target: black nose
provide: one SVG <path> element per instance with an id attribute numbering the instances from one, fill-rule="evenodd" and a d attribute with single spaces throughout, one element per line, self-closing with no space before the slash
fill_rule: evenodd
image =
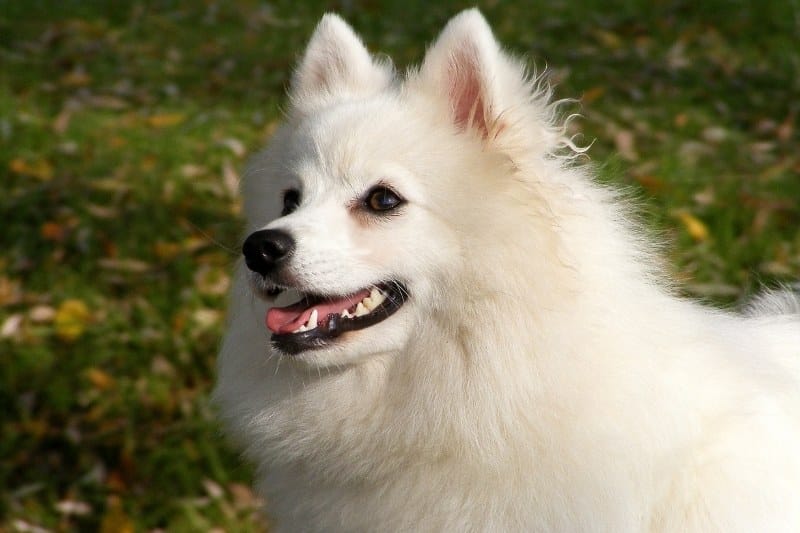
<path id="1" fill-rule="evenodd" d="M 264 276 L 273 271 L 278 263 L 290 256 L 295 247 L 295 241 L 290 234 L 282 230 L 273 229 L 256 231 L 247 237 L 243 244 L 242 251 L 248 268 Z"/>

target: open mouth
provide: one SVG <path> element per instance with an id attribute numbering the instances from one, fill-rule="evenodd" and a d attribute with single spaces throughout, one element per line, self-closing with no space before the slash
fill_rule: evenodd
<path id="1" fill-rule="evenodd" d="M 348 296 L 339 297 L 304 295 L 302 299 L 294 304 L 283 307 L 273 307 L 266 313 L 266 326 L 272 333 L 271 342 L 282 352 L 293 355 L 306 350 L 325 347 L 343 333 L 367 328 L 384 320 L 396 312 L 403 304 L 407 296 L 407 290 L 398 282 L 381 283 Z"/>

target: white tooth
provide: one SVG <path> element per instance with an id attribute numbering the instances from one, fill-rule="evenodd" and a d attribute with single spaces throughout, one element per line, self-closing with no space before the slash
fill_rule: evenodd
<path id="1" fill-rule="evenodd" d="M 341 316 L 345 318 L 351 318 L 354 316 L 346 309 L 342 311 L 340 315 Z"/>
<path id="2" fill-rule="evenodd" d="M 385 299 L 385 297 L 383 293 L 376 289 L 373 289 L 374 294 L 371 294 L 371 299 L 373 303 L 374 307 L 376 307 L 380 305 Z"/>
<path id="3" fill-rule="evenodd" d="M 373 302 L 377 301 L 378 298 L 381 293 L 376 287 L 373 287 L 370 292 L 370 296 L 369 296 Z"/>
<path id="4" fill-rule="evenodd" d="M 373 300 L 369 297 L 365 297 L 361 302 L 367 310 L 371 311 L 375 306 Z"/>
<path id="5" fill-rule="evenodd" d="M 360 302 L 359 302 L 356 308 L 355 312 L 355 316 L 357 317 L 365 315 L 369 313 L 368 309 Z"/>
<path id="6" fill-rule="evenodd" d="M 302 332 L 307 330 L 306 326 L 305 325 L 301 325 L 300 327 L 293 331 L 293 333 L 297 333 Z"/>
<path id="7" fill-rule="evenodd" d="M 317 327 L 318 312 L 315 308 L 312 312 L 306 325 L 309 330 Z"/>

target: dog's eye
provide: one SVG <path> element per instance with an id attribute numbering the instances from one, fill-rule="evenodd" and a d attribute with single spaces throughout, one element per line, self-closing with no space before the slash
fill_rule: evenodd
<path id="1" fill-rule="evenodd" d="M 287 215 L 296 210 L 299 205 L 300 199 L 300 194 L 298 190 L 294 189 L 289 189 L 284 192 L 283 199 L 283 208 L 281 213 L 281 217 Z"/>
<path id="2" fill-rule="evenodd" d="M 369 210 L 376 212 L 384 212 L 392 210 L 401 205 L 404 201 L 400 196 L 391 189 L 385 186 L 375 186 L 366 194 L 365 205 Z"/>

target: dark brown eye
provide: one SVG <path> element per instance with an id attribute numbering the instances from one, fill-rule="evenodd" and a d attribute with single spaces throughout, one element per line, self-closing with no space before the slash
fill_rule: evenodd
<path id="1" fill-rule="evenodd" d="M 369 210 L 377 213 L 391 211 L 401 205 L 404 201 L 400 196 L 391 189 L 385 186 L 375 186 L 367 194 L 365 201 L 365 205 Z"/>
<path id="2" fill-rule="evenodd" d="M 285 216 L 296 210 L 299 205 L 300 201 L 300 194 L 298 190 L 294 189 L 289 189 L 284 192 L 283 201 L 283 208 L 280 216 Z"/>

